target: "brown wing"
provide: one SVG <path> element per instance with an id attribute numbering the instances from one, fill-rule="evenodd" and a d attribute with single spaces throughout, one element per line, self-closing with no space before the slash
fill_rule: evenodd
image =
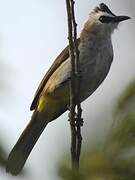
<path id="1" fill-rule="evenodd" d="M 55 60 L 50 68 L 45 75 L 40 84 L 35 94 L 33 101 L 31 105 L 30 110 L 34 110 L 36 106 L 41 93 L 45 85 L 50 77 L 53 73 L 60 65 L 62 63 L 69 57 L 69 46 L 67 46 L 60 54 Z"/>
<path id="2" fill-rule="evenodd" d="M 50 77 L 57 68 L 69 57 L 69 46 L 67 46 L 60 54 L 55 60 L 50 68 L 45 75 L 40 84 L 35 94 L 33 101 L 31 105 L 30 110 L 34 110 L 37 104 L 39 98 L 43 89 L 47 82 Z M 78 46 L 80 42 L 80 41 L 79 37 L 78 40 Z"/>

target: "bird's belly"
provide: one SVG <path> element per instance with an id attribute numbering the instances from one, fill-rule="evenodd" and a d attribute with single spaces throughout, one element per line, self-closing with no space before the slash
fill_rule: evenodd
<path id="1" fill-rule="evenodd" d="M 100 85 L 104 80 L 106 77 L 109 71 L 111 64 L 111 62 L 106 62 L 105 64 L 105 62 L 101 60 L 99 63 L 99 64 L 96 62 L 92 64 L 88 64 L 82 68 L 81 75 L 80 88 L 81 86 L 81 101 L 82 101 L 89 97 Z"/>

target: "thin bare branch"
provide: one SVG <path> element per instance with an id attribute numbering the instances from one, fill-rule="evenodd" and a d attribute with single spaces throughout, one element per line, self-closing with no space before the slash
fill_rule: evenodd
<path id="1" fill-rule="evenodd" d="M 77 138 L 76 147 L 76 164 L 79 168 L 79 162 L 81 150 L 82 140 L 81 131 L 81 127 L 83 124 L 83 119 L 81 118 L 82 114 L 82 110 L 80 102 L 80 84 L 81 80 L 80 71 L 79 56 L 79 52 L 80 53 L 78 48 L 77 33 L 77 24 L 75 19 L 75 15 L 74 6 L 75 2 L 72 0 L 71 2 L 72 18 L 73 23 L 74 37 L 73 36 L 74 40 L 74 44 L 75 60 L 75 67 L 76 83 L 76 96 L 75 94 L 76 98 L 77 111 L 76 116 L 77 116 L 76 119 L 76 133 L 77 137 L 76 140 Z"/>
<path id="2" fill-rule="evenodd" d="M 75 88 L 75 61 L 74 48 L 73 35 L 72 20 L 71 7 L 70 0 L 66 0 L 67 13 L 68 19 L 68 31 L 69 47 L 70 47 L 69 50 L 71 61 L 71 65 L 72 69 L 71 73 L 70 90 L 70 111 L 69 116 L 70 120 L 71 134 L 71 151 L 72 167 L 76 166 L 75 165 L 76 159 L 76 135 L 75 118 Z"/>
<path id="3" fill-rule="evenodd" d="M 69 46 L 69 50 L 71 61 L 72 70 L 71 73 L 70 92 L 70 115 L 69 113 L 71 132 L 71 153 L 72 163 L 72 167 L 79 167 L 79 161 L 80 157 L 82 140 L 81 131 L 82 121 L 83 123 L 82 117 L 81 119 L 82 111 L 80 101 L 80 84 L 81 78 L 80 74 L 79 61 L 79 54 L 77 36 L 77 24 L 75 18 L 74 7 L 75 1 L 73 0 L 66 0 L 67 13 L 68 19 L 68 32 Z M 77 108 L 77 113 L 76 110 L 76 106 Z"/>

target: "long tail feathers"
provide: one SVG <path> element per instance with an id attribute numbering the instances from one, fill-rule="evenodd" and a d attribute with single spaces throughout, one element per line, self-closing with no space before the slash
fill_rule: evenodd
<path id="1" fill-rule="evenodd" d="M 42 121 L 38 119 L 38 114 L 34 113 L 31 120 L 25 129 L 15 145 L 9 155 L 7 162 L 6 171 L 14 175 L 17 175 L 22 169 L 29 155 L 38 139 L 43 131 L 47 124 L 48 123 L 43 120 Z"/>

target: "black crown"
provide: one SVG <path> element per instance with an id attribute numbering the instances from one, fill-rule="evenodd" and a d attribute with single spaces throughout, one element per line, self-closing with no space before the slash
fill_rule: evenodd
<path id="1" fill-rule="evenodd" d="M 108 13 L 114 16 L 116 15 L 113 13 L 112 12 L 108 7 L 106 4 L 102 3 L 100 4 L 99 5 L 99 6 L 94 9 L 95 12 L 99 12 L 100 11 Z"/>

